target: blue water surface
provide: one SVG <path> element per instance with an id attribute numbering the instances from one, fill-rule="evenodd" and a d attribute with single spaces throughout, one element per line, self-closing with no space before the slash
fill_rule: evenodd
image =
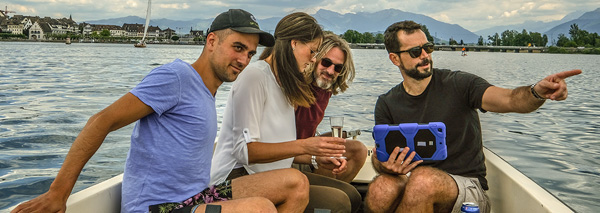
<path id="1" fill-rule="evenodd" d="M 130 44 L 79 44 L 16 42 L 0 42 L 0 211 L 8 211 L 14 206 L 46 191 L 57 173 L 73 141 L 90 116 L 101 110 L 133 88 L 151 69 L 179 58 L 188 62 L 194 62 L 202 50 L 202 46 L 170 45 L 150 45 L 146 48 L 135 48 Z M 568 79 L 569 99 L 561 102 L 548 101 L 537 111 L 527 114 L 480 113 L 484 144 L 525 174 L 578 212 L 597 212 L 600 207 L 600 116 L 600 97 L 598 55 L 578 55 L 470 52 L 468 56 L 462 57 L 459 52 L 433 52 L 434 67 L 466 71 L 482 76 L 494 85 L 510 88 L 532 84 L 552 73 L 578 68 L 584 70 L 583 74 Z M 372 133 L 374 104 L 378 96 L 402 81 L 399 71 L 389 61 L 385 50 L 353 50 L 357 76 L 346 92 L 332 98 L 325 116 L 340 115 L 345 117 L 345 129 L 361 129 L 359 139 L 368 145 L 373 145 Z M 75 192 L 122 173 L 133 124 L 110 134 L 83 170 L 73 191 Z M 231 83 L 225 83 L 218 89 L 216 106 L 220 122 Z M 328 125 L 324 121 L 318 130 L 327 131 Z"/>

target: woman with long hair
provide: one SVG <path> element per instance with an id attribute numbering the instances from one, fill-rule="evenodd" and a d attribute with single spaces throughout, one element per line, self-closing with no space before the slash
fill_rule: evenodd
<path id="1" fill-rule="evenodd" d="M 216 183 L 248 174 L 291 167 L 292 162 L 307 164 L 311 164 L 311 155 L 320 156 L 341 157 L 345 150 L 345 139 L 330 137 L 314 137 L 296 140 L 296 134 L 294 108 L 298 106 L 307 107 L 315 101 L 310 86 L 305 79 L 303 72 L 307 66 L 315 62 L 315 58 L 323 38 L 323 31 L 314 18 L 305 13 L 297 12 L 286 16 L 277 24 L 274 35 L 275 43 L 273 47 L 266 48 L 257 61 L 248 65 L 233 84 L 228 99 L 212 163 L 211 178 L 211 183 Z M 345 171 L 345 159 L 337 158 L 330 158 L 329 165 L 339 171 Z M 339 190 L 332 193 L 333 197 L 337 194 L 346 195 Z"/>

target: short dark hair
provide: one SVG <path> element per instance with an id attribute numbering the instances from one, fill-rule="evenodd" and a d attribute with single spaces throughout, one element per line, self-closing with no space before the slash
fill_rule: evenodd
<path id="1" fill-rule="evenodd" d="M 385 47 L 388 53 L 401 51 L 400 50 L 401 45 L 398 39 L 398 32 L 403 31 L 407 33 L 407 34 L 411 34 L 418 30 L 422 29 L 421 25 L 413 21 L 409 20 L 404 20 L 406 21 L 397 22 L 389 26 L 386 30 L 384 34 L 384 41 Z"/>

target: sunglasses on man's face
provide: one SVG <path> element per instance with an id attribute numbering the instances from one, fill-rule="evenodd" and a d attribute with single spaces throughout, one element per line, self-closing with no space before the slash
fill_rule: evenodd
<path id="1" fill-rule="evenodd" d="M 422 55 L 422 50 L 426 50 L 425 51 L 428 55 L 434 51 L 434 44 L 430 42 L 429 42 L 427 43 L 426 43 L 421 46 L 414 47 L 410 49 L 396 52 L 394 53 L 400 54 L 407 51 L 412 58 L 416 58 Z"/>
<path id="2" fill-rule="evenodd" d="M 342 72 L 343 64 L 335 64 L 328 58 L 323 58 L 320 63 L 323 67 L 327 68 L 331 66 L 332 65 L 334 65 L 334 71 L 338 73 Z"/>

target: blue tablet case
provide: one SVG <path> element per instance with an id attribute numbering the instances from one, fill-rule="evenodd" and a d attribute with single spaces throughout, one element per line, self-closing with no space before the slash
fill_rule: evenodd
<path id="1" fill-rule="evenodd" d="M 444 123 L 440 122 L 431 122 L 427 124 L 412 123 L 394 124 L 383 124 L 374 126 L 373 131 L 373 136 L 377 150 L 377 159 L 382 162 L 386 162 L 396 146 L 401 147 L 399 148 L 409 147 L 411 151 L 417 151 L 412 161 L 424 160 L 428 161 L 443 160 L 447 158 L 446 135 L 446 127 Z"/>

